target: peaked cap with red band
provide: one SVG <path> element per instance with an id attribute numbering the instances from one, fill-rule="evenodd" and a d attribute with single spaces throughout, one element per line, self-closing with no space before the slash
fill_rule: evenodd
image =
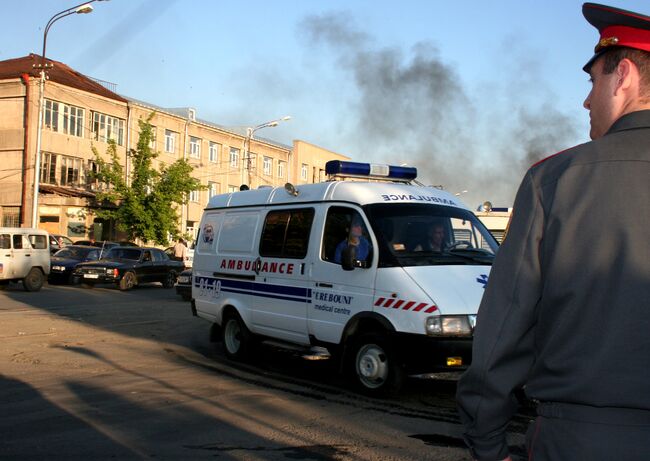
<path id="1" fill-rule="evenodd" d="M 650 52 L 650 17 L 633 12 L 604 5 L 592 3 L 584 3 L 582 11 L 584 16 L 590 24 L 597 28 L 600 34 L 600 38 L 595 48 L 595 54 L 582 69 L 589 73 L 590 68 L 598 57 L 607 50 L 613 47 L 626 47 Z"/>

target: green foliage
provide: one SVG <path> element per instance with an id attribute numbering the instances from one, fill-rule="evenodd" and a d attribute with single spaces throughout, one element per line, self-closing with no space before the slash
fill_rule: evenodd
<path id="1" fill-rule="evenodd" d="M 205 189 L 196 178 L 191 177 L 192 167 L 186 160 L 180 159 L 170 165 L 161 164 L 157 170 L 153 167 L 153 160 L 159 155 L 149 147 L 152 137 L 151 114 L 146 121 L 139 120 L 140 133 L 136 149 L 130 149 L 127 154 L 131 164 L 130 183 L 126 179 L 124 171 L 117 154 L 117 147 L 114 141 L 110 141 L 105 155 L 110 161 L 104 160 L 95 147 L 92 147 L 98 169 L 90 176 L 107 187 L 96 194 L 96 200 L 99 207 L 95 212 L 101 218 L 114 220 L 118 229 L 127 233 L 129 240 L 138 238 L 144 241 L 153 241 L 161 245 L 167 244 L 169 235 L 178 236 L 179 230 L 178 205 L 186 203 L 190 191 Z"/>

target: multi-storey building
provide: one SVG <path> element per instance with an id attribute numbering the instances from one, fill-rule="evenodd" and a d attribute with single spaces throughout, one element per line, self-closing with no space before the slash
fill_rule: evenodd
<path id="1" fill-rule="evenodd" d="M 127 152 L 137 146 L 139 132 L 139 121 L 153 115 L 150 121 L 153 128 L 152 148 L 160 154 L 155 161 L 169 164 L 183 157 L 194 167 L 193 174 L 207 189 L 190 193 L 187 204 L 178 204 L 181 233 L 193 233 L 206 203 L 212 195 L 238 190 L 243 183 L 253 188 L 265 185 L 277 186 L 290 182 L 295 184 L 319 182 L 324 179 L 324 166 L 327 160 L 349 158 L 301 140 L 294 140 L 291 146 L 253 135 L 248 141 L 246 128 L 229 128 L 198 118 L 194 108 L 169 109 L 122 96 L 113 91 L 110 85 L 87 77 L 60 62 L 47 59 L 47 81 L 45 85 L 37 201 L 36 222 L 31 222 L 34 211 L 35 168 L 37 156 L 39 101 L 39 67 L 43 60 L 38 54 L 0 62 L 0 226 L 24 226 L 37 227 L 76 239 L 92 236 L 97 239 L 117 239 L 115 224 L 103 221 L 92 211 L 98 206 L 93 199 L 99 184 L 92 183 L 88 174 L 95 166 L 92 146 L 103 155 L 110 139 L 115 140 L 119 157 L 128 179 L 130 168 Z"/>

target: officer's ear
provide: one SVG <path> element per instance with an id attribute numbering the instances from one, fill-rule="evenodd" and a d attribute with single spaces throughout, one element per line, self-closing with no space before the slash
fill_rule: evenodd
<path id="1" fill-rule="evenodd" d="M 640 76 L 638 68 L 629 58 L 622 58 L 619 62 L 614 72 L 616 76 L 615 95 L 618 95 L 621 91 L 626 93 L 630 91 L 630 89 L 636 86 L 638 88 L 640 81 Z"/>

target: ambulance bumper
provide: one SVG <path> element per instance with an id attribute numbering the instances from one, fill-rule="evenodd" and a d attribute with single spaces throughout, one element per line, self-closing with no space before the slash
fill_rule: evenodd
<path id="1" fill-rule="evenodd" d="M 426 336 L 418 334 L 395 333 L 395 342 L 400 360 L 410 374 L 458 371 L 466 370 L 471 362 L 472 338 L 445 338 Z"/>

